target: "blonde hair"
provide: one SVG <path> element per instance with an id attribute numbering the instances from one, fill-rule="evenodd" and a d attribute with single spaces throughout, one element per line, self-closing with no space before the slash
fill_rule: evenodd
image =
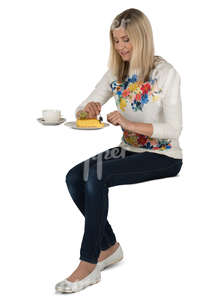
<path id="1" fill-rule="evenodd" d="M 108 67 L 115 76 L 117 76 L 117 80 L 124 81 L 126 76 L 133 76 L 134 70 L 139 69 L 138 80 L 145 81 L 149 80 L 149 76 L 151 71 L 155 66 L 156 63 L 163 60 L 166 61 L 160 56 L 154 56 L 154 45 L 152 28 L 150 23 L 148 19 L 144 13 L 137 9 L 130 8 L 117 15 L 114 19 L 111 25 L 110 30 L 110 51 L 108 63 Z M 114 45 L 113 30 L 119 26 L 123 26 L 127 33 L 130 41 L 133 46 L 132 55 L 130 61 L 123 61 L 120 55 L 116 50 Z"/>

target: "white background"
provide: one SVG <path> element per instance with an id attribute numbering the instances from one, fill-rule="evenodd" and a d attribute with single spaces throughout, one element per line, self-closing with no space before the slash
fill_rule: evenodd
<path id="1" fill-rule="evenodd" d="M 55 126 L 43 126 L 37 120 L 41 115 L 42 109 L 49 108 L 61 109 L 63 116 L 69 121 L 74 121 L 74 109 L 86 98 L 106 71 L 109 51 L 109 27 L 115 16 L 124 10 L 132 7 L 142 10 L 148 17 L 152 25 L 154 36 L 156 55 L 161 55 L 173 65 L 180 74 L 183 112 L 183 129 L 180 139 L 180 144 L 183 150 L 183 167 L 177 177 L 130 185 L 117 186 L 109 189 L 109 211 L 108 218 L 124 251 L 124 261 L 102 272 L 101 282 L 69 297 L 81 297 L 85 295 L 89 299 L 101 299 L 127 296 L 137 300 L 143 299 L 168 300 L 199 299 L 200 261 L 199 227 L 200 229 L 199 181 L 199 112 L 200 108 L 199 83 L 199 12 L 196 1 L 183 2 L 177 1 L 105 1 L 65 1 L 57 0 L 11 1 L 0 1 L 0 54 L 1 144 L 1 196 L 0 219 L 1 240 L 0 269 L 0 299 L 49 299 L 62 296 L 54 291 L 54 284 L 70 275 L 79 264 L 79 254 L 84 225 L 84 218 L 71 199 L 65 183 L 65 175 L 74 165 L 102 151 L 119 144 L 121 136 L 121 128 L 112 125 L 103 130 L 93 131 L 72 130 L 63 125 Z M 117 109 L 113 97 L 102 107 L 102 116 L 106 122 L 106 114 Z"/>

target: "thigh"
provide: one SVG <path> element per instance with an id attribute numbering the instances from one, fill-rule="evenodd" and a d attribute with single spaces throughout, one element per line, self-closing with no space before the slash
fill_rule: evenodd
<path id="1" fill-rule="evenodd" d="M 138 152 L 128 151 L 124 149 L 119 146 L 115 146 L 117 147 L 112 147 L 103 151 L 98 153 L 95 155 L 89 158 L 88 160 L 90 160 L 90 166 L 95 165 L 100 161 L 104 162 L 105 161 L 119 160 L 126 157 L 134 155 L 138 154 L 136 153 Z M 87 160 L 83 161 L 86 162 L 86 161 Z"/>
<path id="2" fill-rule="evenodd" d="M 68 174 L 69 173 L 76 173 L 78 177 L 79 176 L 83 176 L 84 173 L 88 173 L 90 167 L 91 168 L 93 165 L 94 167 L 100 164 L 101 162 L 106 161 L 118 160 L 123 158 L 137 154 L 136 152 L 128 151 L 118 146 L 115 147 L 112 147 L 107 149 L 92 156 L 87 159 L 82 161 L 69 170 Z"/>
<path id="3" fill-rule="evenodd" d="M 117 158 L 113 157 L 109 159 L 104 159 L 97 161 L 90 166 L 91 171 L 93 178 L 96 173 L 96 178 L 105 182 L 108 187 L 117 185 L 137 183 L 145 181 L 150 180 L 168 177 L 176 176 L 180 170 L 182 165 L 182 160 L 169 157 L 165 155 L 145 151 L 141 153 L 132 152 L 135 154 L 128 154 Z"/>

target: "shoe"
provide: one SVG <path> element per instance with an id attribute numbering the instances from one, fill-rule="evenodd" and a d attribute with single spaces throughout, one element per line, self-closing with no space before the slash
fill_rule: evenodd
<path id="1" fill-rule="evenodd" d="M 113 253 L 105 259 L 97 263 L 98 268 L 99 266 L 100 271 L 104 270 L 104 269 L 110 265 L 111 265 L 118 262 L 123 259 L 123 252 L 120 244 L 117 249 L 116 249 L 114 253 Z"/>
<path id="2" fill-rule="evenodd" d="M 74 282 L 68 281 L 70 280 L 65 279 L 62 281 L 58 282 L 55 286 L 56 291 L 63 293 L 70 293 L 77 292 L 85 288 L 90 285 L 97 283 L 101 280 L 101 273 L 98 266 L 96 264 L 96 266 L 92 272 L 87 276 L 81 280 L 76 281 Z"/>

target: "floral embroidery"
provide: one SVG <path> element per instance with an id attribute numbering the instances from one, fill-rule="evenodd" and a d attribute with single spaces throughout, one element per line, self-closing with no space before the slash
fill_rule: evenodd
<path id="1" fill-rule="evenodd" d="M 144 105 L 145 104 L 149 102 L 149 98 L 152 97 L 152 101 L 154 102 L 158 100 L 159 99 L 158 94 L 162 92 L 162 89 L 158 89 L 157 84 L 157 78 L 152 79 L 148 80 L 149 81 L 144 82 L 137 80 L 137 76 L 135 73 L 132 77 L 128 77 L 128 79 L 123 82 L 117 81 L 118 80 L 113 81 L 110 85 L 114 94 L 117 96 L 116 103 L 120 108 L 124 112 L 128 102 L 129 103 L 130 103 L 133 110 L 136 111 L 140 110 L 141 112 Z"/>
<path id="2" fill-rule="evenodd" d="M 151 138 L 151 137 L 136 133 L 130 132 L 132 131 L 124 130 L 122 127 L 123 132 L 123 136 L 122 138 L 125 143 L 129 145 L 141 148 L 149 149 L 154 150 L 164 150 L 169 149 L 172 147 L 171 144 L 171 140 L 167 139 L 161 139 Z"/>

